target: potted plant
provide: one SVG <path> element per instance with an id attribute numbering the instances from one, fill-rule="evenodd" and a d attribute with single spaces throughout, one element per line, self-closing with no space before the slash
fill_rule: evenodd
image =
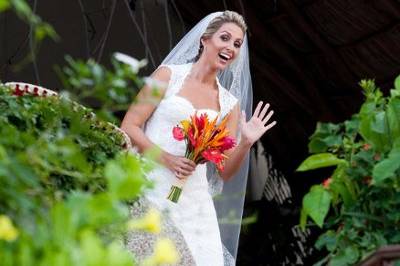
<path id="1" fill-rule="evenodd" d="M 321 184 L 313 185 L 303 199 L 300 221 L 300 226 L 304 229 L 307 225 L 308 216 L 318 226 L 324 230 L 315 244 L 318 249 L 326 248 L 329 254 L 315 265 L 355 265 L 377 249 L 382 246 L 400 243 L 400 76 L 394 81 L 394 87 L 388 96 L 384 96 L 373 80 L 363 80 L 359 83 L 365 95 L 365 101 L 357 114 L 353 115 L 351 119 L 338 124 L 326 123 L 318 123 L 316 130 L 310 138 L 308 148 L 311 155 L 302 162 L 296 171 L 307 171 L 319 168 L 328 167 L 334 168 L 331 175 Z"/>

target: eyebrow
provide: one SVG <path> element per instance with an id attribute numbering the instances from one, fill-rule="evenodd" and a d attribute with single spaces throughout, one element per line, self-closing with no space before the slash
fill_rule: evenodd
<path id="1" fill-rule="evenodd" d="M 233 35 L 229 32 L 227 31 L 223 31 L 220 33 L 226 33 L 230 35 L 231 36 Z M 243 39 L 239 38 L 236 40 L 240 40 L 239 41 L 243 42 Z"/>

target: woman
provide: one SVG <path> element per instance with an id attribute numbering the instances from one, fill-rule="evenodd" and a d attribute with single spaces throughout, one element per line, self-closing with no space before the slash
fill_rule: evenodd
<path id="1" fill-rule="evenodd" d="M 162 210 L 166 210 L 182 234 L 197 265 L 224 265 L 223 250 L 217 218 L 206 175 L 208 170 L 204 164 L 196 166 L 194 162 L 184 157 L 185 143 L 176 141 L 172 136 L 172 128 L 182 120 L 187 119 L 195 113 L 206 113 L 211 118 L 228 116 L 227 126 L 230 132 L 240 137 L 236 147 L 226 152 L 227 157 L 224 171 L 218 173 L 219 179 L 226 181 L 231 179 L 234 174 L 238 172 L 251 146 L 268 130 L 274 126 L 276 122 L 268 123 L 274 111 L 269 111 L 269 104 L 258 103 L 253 116 L 246 122 L 245 113 L 240 111 L 250 102 L 245 96 L 251 96 L 251 82 L 249 74 L 247 44 L 245 36 L 246 25 L 242 17 L 235 12 L 227 11 L 210 14 L 191 30 L 174 49 L 159 68 L 152 74 L 152 78 L 162 84 L 166 84 L 161 89 L 160 97 L 155 101 L 151 87 L 146 86 L 138 93 L 137 100 L 130 108 L 126 114 L 121 127 L 131 138 L 140 153 L 157 147 L 161 149 L 159 161 L 162 166 L 150 172 L 147 176 L 155 182 L 155 187 L 144 196 Z M 173 203 L 166 198 L 170 188 L 179 179 L 187 179 L 178 203 Z M 197 48 L 197 55 L 193 57 L 193 43 Z M 227 88 L 222 87 L 222 82 Z"/>

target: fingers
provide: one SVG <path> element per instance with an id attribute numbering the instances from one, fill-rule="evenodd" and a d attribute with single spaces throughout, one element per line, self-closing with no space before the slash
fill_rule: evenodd
<path id="1" fill-rule="evenodd" d="M 182 158 L 182 162 L 186 164 L 187 165 L 188 165 L 193 168 L 193 171 L 195 167 L 196 169 L 196 164 L 191 160 L 184 157 Z"/>
<path id="2" fill-rule="evenodd" d="M 195 169 L 196 168 L 196 164 L 191 160 L 184 157 L 178 157 L 174 168 L 176 177 L 180 179 L 184 179 L 191 175 Z"/>
<path id="3" fill-rule="evenodd" d="M 267 102 L 261 110 L 262 102 L 261 100 L 258 105 L 256 111 L 257 109 L 259 111 L 259 115 L 257 116 L 262 122 L 266 131 L 276 125 L 276 121 L 271 122 L 273 123 L 268 124 L 268 122 L 271 118 L 274 113 L 274 111 L 272 110 L 267 113 L 268 110 L 270 106 L 269 102 L 268 104 Z"/>
<path id="4" fill-rule="evenodd" d="M 274 113 L 275 112 L 271 110 L 267 115 L 268 116 L 266 116 L 262 119 L 262 123 L 265 125 L 267 123 Z"/>
<path id="5" fill-rule="evenodd" d="M 267 112 L 270 106 L 270 104 L 268 103 L 266 104 L 265 104 L 261 111 L 259 117 L 258 115 L 259 119 L 263 120 L 264 119 Z"/>
<path id="6" fill-rule="evenodd" d="M 181 168 L 179 167 L 178 166 L 175 172 L 180 176 L 189 176 L 191 175 L 193 171 L 189 171 Z"/>
<path id="7" fill-rule="evenodd" d="M 180 180 L 188 178 L 189 175 L 185 175 L 179 172 L 175 172 L 175 176 L 179 179 L 182 179 Z"/>
<path id="8" fill-rule="evenodd" d="M 177 171 L 181 171 L 190 172 L 194 171 L 195 168 L 189 165 L 185 164 L 181 162 L 179 162 L 175 165 L 177 166 L 175 167 Z"/>
<path id="9" fill-rule="evenodd" d="M 269 124 L 265 127 L 265 131 L 267 131 L 276 125 L 276 123 L 278 122 L 274 121 L 273 122 Z"/>
<path id="10" fill-rule="evenodd" d="M 259 116 L 263 103 L 264 102 L 260 101 L 257 106 L 254 112 L 253 116 L 258 117 L 259 117 Z"/>

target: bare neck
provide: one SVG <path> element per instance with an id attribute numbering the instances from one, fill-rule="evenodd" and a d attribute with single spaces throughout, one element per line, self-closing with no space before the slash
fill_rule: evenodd
<path id="1" fill-rule="evenodd" d="M 193 65 L 190 73 L 190 77 L 206 85 L 214 86 L 216 78 L 217 74 L 217 69 L 212 68 L 210 65 L 204 58 L 200 57 L 200 59 L 196 62 Z"/>

